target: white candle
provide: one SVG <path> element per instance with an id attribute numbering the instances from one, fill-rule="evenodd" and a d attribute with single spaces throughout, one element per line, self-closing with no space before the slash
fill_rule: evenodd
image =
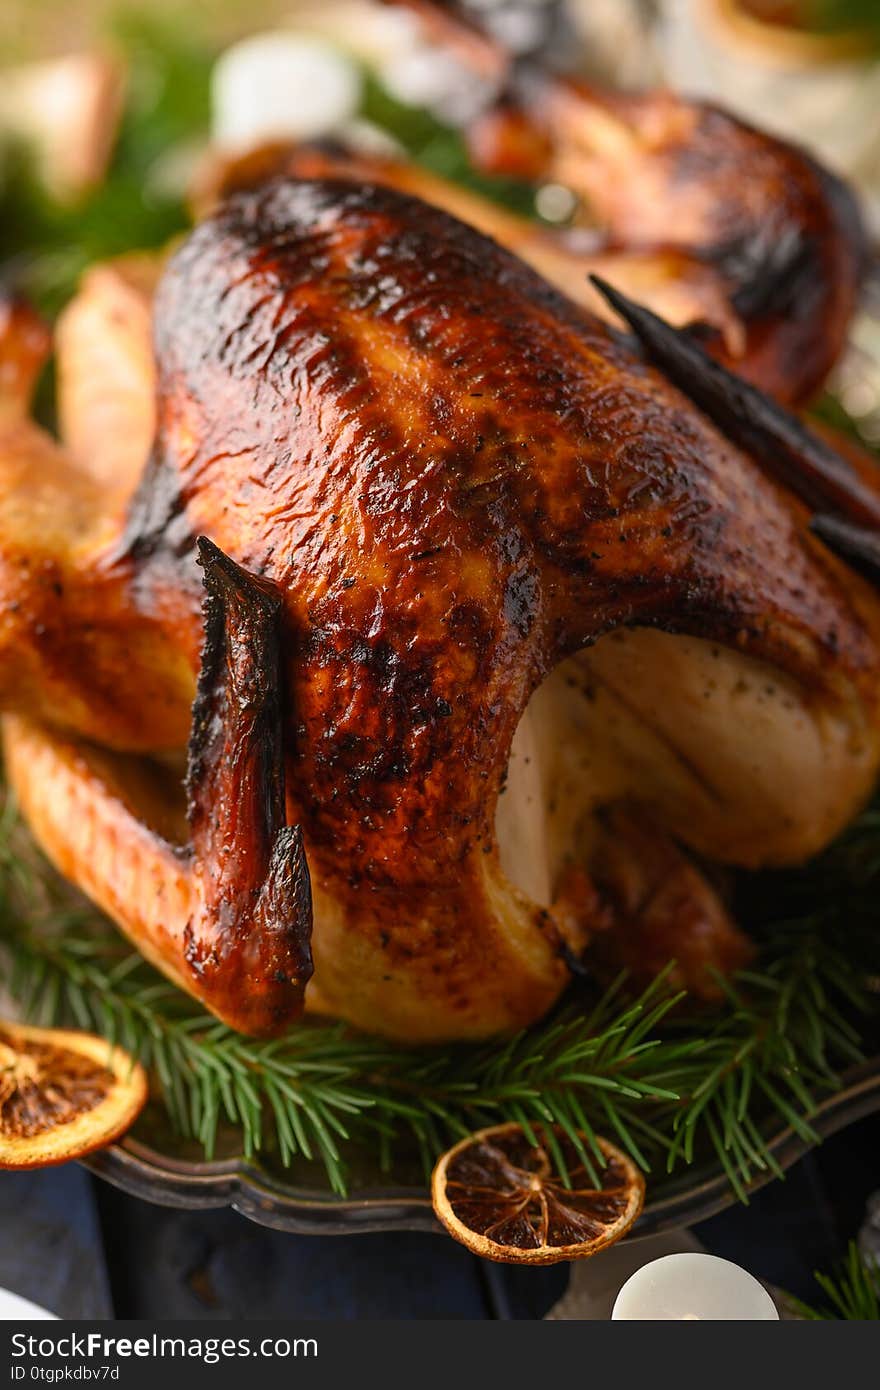
<path id="1" fill-rule="evenodd" d="M 778 1312 L 769 1294 L 753 1276 L 732 1262 L 705 1253 L 679 1253 L 662 1257 L 643 1266 L 628 1279 L 619 1292 L 612 1313 L 613 1320 L 778 1320 Z"/>
<path id="2" fill-rule="evenodd" d="M 334 133 L 355 115 L 360 103 L 362 80 L 356 64 L 342 52 L 318 37 L 275 32 L 250 37 L 228 48 L 217 61 L 212 76 L 212 133 L 217 144 L 238 149 L 273 139 L 315 139 Z"/>
<path id="3" fill-rule="evenodd" d="M 10 1291 L 0 1288 L 0 1321 L 43 1320 L 58 1320 L 55 1314 Z"/>

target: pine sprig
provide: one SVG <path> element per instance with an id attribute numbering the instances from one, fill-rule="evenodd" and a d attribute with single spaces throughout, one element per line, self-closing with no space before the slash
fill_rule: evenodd
<path id="1" fill-rule="evenodd" d="M 764 944 L 757 967 L 722 985 L 723 1004 L 711 1012 L 693 1012 L 658 979 L 639 999 L 628 997 L 623 979 L 599 999 L 576 996 L 544 1022 L 503 1043 L 435 1048 L 401 1048 L 326 1022 L 306 1021 L 279 1042 L 244 1039 L 213 1020 L 133 954 L 111 927 L 79 904 L 37 856 L 9 811 L 0 822 L 0 936 L 8 958 L 10 991 L 31 1018 L 77 1023 L 122 1044 L 149 1065 L 173 1125 L 213 1154 L 222 1124 L 238 1129 L 246 1156 L 271 1148 L 285 1165 L 299 1155 L 321 1161 L 335 1190 L 345 1191 L 347 1159 L 355 1145 L 376 1147 L 387 1167 L 402 1148 L 416 1146 L 427 1169 L 452 1139 L 487 1124 L 514 1119 L 527 1129 L 548 1120 L 563 1127 L 594 1174 L 603 1162 L 595 1137 L 597 1131 L 617 1139 L 643 1167 L 675 1168 L 714 1153 L 741 1198 L 756 1175 L 779 1172 L 766 1140 L 766 1124 L 788 1123 L 807 1140 L 815 1138 L 808 1119 L 818 1097 L 836 1084 L 836 1069 L 860 1057 L 859 1019 L 870 1010 L 869 976 L 880 973 L 874 903 L 880 874 L 880 815 L 869 811 L 837 846 L 807 871 L 752 880 L 750 913 Z"/>
<path id="2" fill-rule="evenodd" d="M 804 1320 L 880 1320 L 880 1272 L 876 1264 L 862 1255 L 856 1242 L 850 1241 L 845 1259 L 831 1275 L 816 1271 L 813 1277 L 828 1302 L 817 1308 L 788 1295 L 787 1301 L 795 1313 Z"/>
<path id="3" fill-rule="evenodd" d="M 781 1172 L 761 1133 L 761 1122 L 768 1114 L 788 1124 L 804 1142 L 818 1142 L 810 1121 L 817 1099 L 837 1086 L 839 1066 L 862 1060 L 861 1032 L 851 1019 L 867 1015 L 870 1008 L 864 972 L 830 939 L 803 925 L 782 924 L 764 952 L 763 969 L 742 970 L 733 981 L 718 979 L 724 1002 L 687 1070 L 677 1081 L 686 1100 L 675 1114 L 667 1161 L 669 1172 L 680 1159 L 692 1163 L 700 1134 L 707 1134 L 734 1190 L 743 1201 L 755 1173 Z M 687 1035 L 695 1026 L 692 1018 L 681 1026 Z"/>
<path id="4" fill-rule="evenodd" d="M 70 1020 L 125 1046 L 153 1070 L 170 1117 L 180 1132 L 199 1140 L 210 1156 L 222 1121 L 240 1127 L 246 1156 L 260 1152 L 269 1131 L 284 1164 L 298 1154 L 322 1160 L 334 1189 L 344 1191 L 345 1169 L 340 1147 L 349 1141 L 374 1142 L 390 1158 L 392 1142 L 410 1133 L 428 1169 L 451 1138 L 500 1120 L 517 1119 L 527 1127 L 549 1120 L 562 1125 L 593 1172 L 605 1163 L 585 1110 L 625 1114 L 632 1128 L 628 1144 L 639 1153 L 635 1132 L 652 1128 L 627 1111 L 648 1100 L 677 1102 L 677 1093 L 661 1083 L 665 1064 L 655 1054 L 665 1046 L 671 1066 L 682 1047 L 644 1036 L 677 1001 L 661 996 L 662 982 L 620 1011 L 585 1020 L 582 1010 L 572 1010 L 499 1046 L 407 1049 L 321 1022 L 304 1022 L 281 1041 L 262 1042 L 243 1038 L 194 1008 L 137 957 L 120 952 L 118 940 L 101 928 L 60 938 L 24 929 L 10 933 L 6 919 L 6 947 L 11 958 L 10 989 L 28 1016 L 49 1023 Z M 583 1099 L 593 1091 L 599 1096 L 596 1106 Z M 578 1132 L 589 1136 L 584 1148 Z"/>

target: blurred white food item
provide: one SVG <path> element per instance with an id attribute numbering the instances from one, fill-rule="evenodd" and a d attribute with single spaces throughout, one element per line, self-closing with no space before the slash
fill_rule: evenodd
<path id="1" fill-rule="evenodd" d="M 580 50 L 576 66 L 584 75 L 615 87 L 629 90 L 655 85 L 659 75 L 659 57 L 656 46 L 653 21 L 655 6 L 652 0 L 565 0 L 567 13 L 580 42 Z"/>
<path id="2" fill-rule="evenodd" d="M 381 64 L 377 73 L 386 90 L 397 100 L 406 105 L 427 108 L 457 124 L 464 124 L 481 110 L 491 94 L 489 86 L 458 61 L 454 54 L 423 45 Z"/>
<path id="3" fill-rule="evenodd" d="M 62 199 L 75 198 L 100 181 L 105 173 L 116 137 L 122 106 L 125 76 L 122 64 L 109 54 L 94 51 L 5 70 L 0 81 L 0 129 L 26 142 L 34 153 L 42 179 L 56 196 Z"/>
<path id="4" fill-rule="evenodd" d="M 380 71 L 383 83 L 388 90 L 397 100 L 410 105 L 430 105 L 440 100 L 461 81 L 462 67 L 450 54 L 425 47 L 416 47 L 393 58 L 382 65 Z"/>
<path id="5" fill-rule="evenodd" d="M 664 0 L 660 43 L 665 77 L 671 85 L 691 95 L 718 101 L 751 122 L 808 147 L 831 167 L 852 180 L 864 198 L 875 230 L 880 230 L 880 62 L 869 51 L 862 52 L 852 36 L 830 37 L 784 29 L 747 17 L 739 0 Z"/>
<path id="6" fill-rule="evenodd" d="M 527 53 L 540 44 L 546 27 L 546 18 L 540 11 L 548 4 L 548 0 L 532 0 L 526 3 L 512 3 L 508 0 L 497 0 L 492 28 L 494 33 L 507 50 L 515 54 Z"/>
<path id="7" fill-rule="evenodd" d="M 330 4 L 301 0 L 290 13 L 290 25 L 298 32 L 318 35 L 354 56 L 371 68 L 390 95 L 403 104 L 430 109 L 441 118 L 457 123 L 467 123 L 482 107 L 493 91 L 450 52 L 429 38 L 417 16 L 404 8 L 387 7 L 376 0 L 342 0 Z"/>
<path id="8" fill-rule="evenodd" d="M 212 134 L 215 142 L 226 149 L 242 149 L 271 139 L 315 139 L 335 132 L 356 114 L 361 100 L 362 80 L 356 64 L 342 51 L 321 37 L 280 31 L 256 35 L 233 45 L 219 57 L 212 74 Z"/>

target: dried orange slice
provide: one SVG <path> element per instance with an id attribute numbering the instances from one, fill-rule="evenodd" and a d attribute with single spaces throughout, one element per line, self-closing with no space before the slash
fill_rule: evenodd
<path id="1" fill-rule="evenodd" d="M 596 1139 L 607 1166 L 601 1168 L 602 1186 L 597 1188 L 570 1138 L 558 1126 L 535 1127 L 536 1148 L 518 1123 L 508 1123 L 477 1131 L 446 1152 L 435 1166 L 432 1182 L 433 1209 L 449 1233 L 476 1254 L 498 1262 L 543 1265 L 589 1257 L 620 1239 L 630 1228 L 641 1210 L 645 1186 L 642 1174 L 629 1157 L 603 1139 Z M 562 1154 L 570 1186 L 565 1186 L 554 1151 Z"/>
<path id="2" fill-rule="evenodd" d="M 110 1048 L 106 1040 L 88 1034 L 0 1022 L 0 1169 L 30 1168 L 60 1163 L 80 1157 L 111 1142 L 130 1126 L 147 1099 L 147 1079 L 144 1069 L 119 1048 Z"/>

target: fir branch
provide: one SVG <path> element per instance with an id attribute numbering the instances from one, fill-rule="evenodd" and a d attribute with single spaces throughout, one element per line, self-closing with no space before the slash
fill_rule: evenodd
<path id="1" fill-rule="evenodd" d="M 402 1147 L 415 1144 L 427 1169 L 451 1139 L 486 1124 L 515 1119 L 528 1130 L 546 1120 L 562 1125 L 593 1172 L 603 1163 L 595 1132 L 617 1139 L 646 1170 L 664 1157 L 668 1170 L 713 1151 L 740 1198 L 757 1174 L 778 1171 L 767 1144 L 765 1122 L 790 1124 L 809 1141 L 809 1114 L 818 1096 L 836 1083 L 836 1068 L 859 1056 L 860 1034 L 852 1020 L 870 1005 L 865 980 L 876 966 L 878 934 L 873 926 L 880 861 L 880 823 L 871 811 L 832 852 L 805 873 L 773 877 L 773 898 L 788 914 L 782 923 L 767 910 L 757 926 L 765 941 L 759 966 L 723 986 L 724 1004 L 712 1013 L 685 1013 L 660 979 L 636 1001 L 627 997 L 623 980 L 597 1001 L 576 997 L 548 1019 L 507 1042 L 442 1048 L 402 1048 L 323 1022 L 305 1021 L 281 1041 L 260 1042 L 240 1037 L 210 1018 L 130 951 L 111 927 L 82 907 L 39 859 L 9 812 L 0 824 L 0 931 L 10 963 L 11 990 L 31 1018 L 78 1023 L 123 1044 L 150 1067 L 173 1124 L 212 1154 L 223 1122 L 239 1128 L 246 1156 L 271 1146 L 285 1165 L 299 1154 L 321 1160 L 336 1191 L 346 1188 L 346 1156 L 353 1144 L 377 1147 L 387 1164 Z M 807 892 L 811 916 L 796 916 L 797 898 Z M 852 949 L 854 942 L 875 952 L 869 958 Z"/>
<path id="2" fill-rule="evenodd" d="M 806 1143 L 819 1142 L 809 1122 L 818 1099 L 838 1085 L 838 1067 L 862 1060 L 861 1033 L 851 1020 L 869 1012 L 866 973 L 854 957 L 839 946 L 830 933 L 826 938 L 810 924 L 780 923 L 764 951 L 763 968 L 741 971 L 733 981 L 717 980 L 727 1006 L 718 1011 L 701 1046 L 677 1081 L 685 1100 L 675 1116 L 667 1163 L 670 1172 L 681 1158 L 691 1163 L 700 1132 L 706 1133 L 729 1180 L 740 1199 L 747 1200 L 747 1187 L 757 1174 L 780 1172 L 758 1126 L 767 1114 L 789 1125 Z M 693 1019 L 681 1025 L 687 1035 L 694 1030 Z"/>
<path id="3" fill-rule="evenodd" d="M 118 940 L 100 929 L 57 937 L 11 927 L 4 921 L 6 947 L 12 957 L 11 990 L 29 1016 L 47 1023 L 73 1021 L 124 1045 L 153 1071 L 173 1124 L 183 1133 L 198 1139 L 210 1156 L 223 1118 L 240 1128 L 246 1156 L 260 1151 L 270 1127 L 283 1163 L 300 1154 L 322 1160 L 334 1189 L 344 1191 L 344 1163 L 339 1143 L 389 1141 L 408 1132 L 429 1168 L 449 1141 L 485 1124 L 516 1118 L 529 1127 L 548 1119 L 562 1125 L 593 1172 L 604 1163 L 586 1112 L 603 1115 L 610 1107 L 623 1127 L 629 1110 L 649 1100 L 675 1102 L 678 1095 L 661 1081 L 668 1064 L 657 1057 L 660 1041 L 645 1042 L 644 1031 L 676 1002 L 672 997 L 660 998 L 662 982 L 614 1016 L 596 1016 L 587 1030 L 581 1010 L 573 1010 L 500 1046 L 407 1049 L 321 1022 L 304 1022 L 281 1040 L 262 1042 L 241 1037 L 197 1010 L 138 958 L 120 952 Z M 672 1063 L 682 1049 L 675 1043 L 666 1045 Z M 634 1136 L 628 1145 L 639 1153 Z"/>
<path id="4" fill-rule="evenodd" d="M 850 1241 L 845 1259 L 831 1275 L 815 1271 L 813 1277 L 828 1302 L 817 1308 L 788 1295 L 787 1302 L 794 1312 L 803 1320 L 880 1320 L 880 1272 L 876 1264 L 862 1255 L 856 1242 Z"/>

